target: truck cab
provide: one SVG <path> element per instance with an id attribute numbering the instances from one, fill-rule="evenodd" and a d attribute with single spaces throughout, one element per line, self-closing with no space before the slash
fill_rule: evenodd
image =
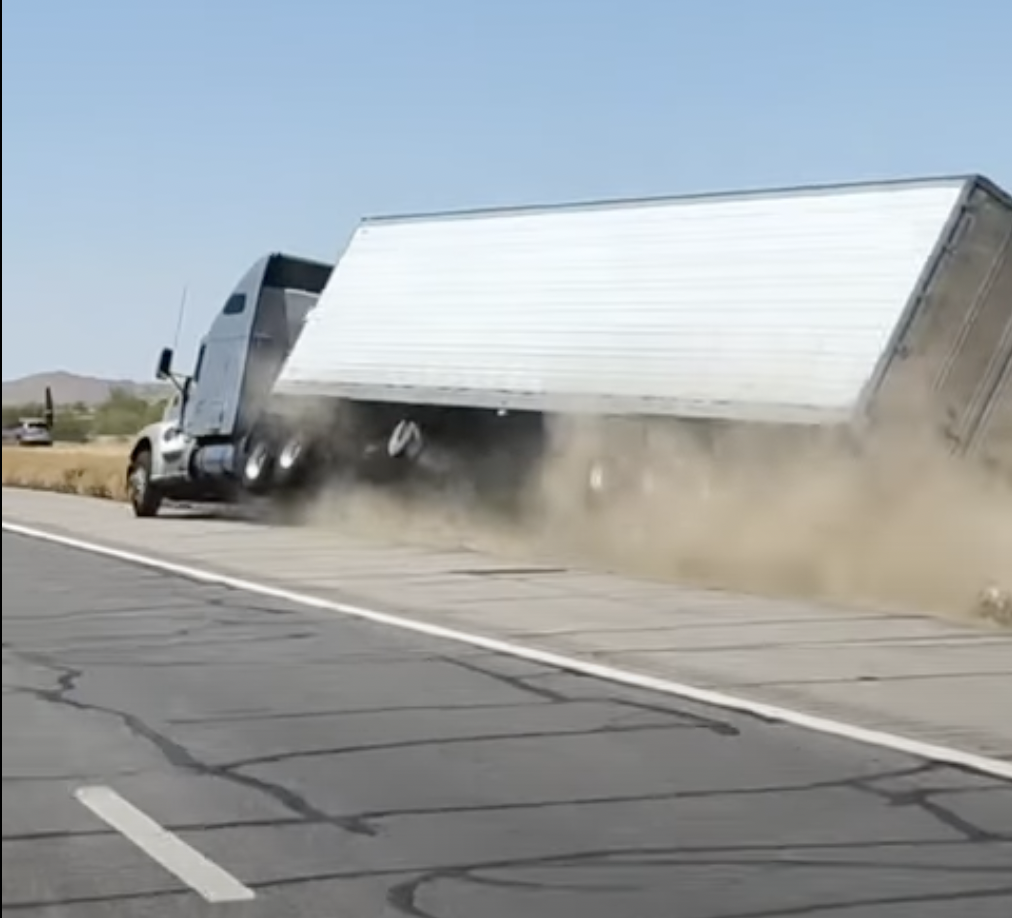
<path id="1" fill-rule="evenodd" d="M 236 483 L 244 443 L 261 419 L 279 371 L 331 275 L 333 265 L 284 254 L 271 254 L 259 260 L 244 275 L 224 303 L 201 342 L 192 373 L 177 373 L 171 348 L 162 351 L 156 376 L 172 382 L 176 391 L 161 420 L 140 432 L 132 446 L 128 471 L 128 488 L 136 515 L 147 516 L 156 514 L 163 500 L 210 502 L 228 499 Z"/>

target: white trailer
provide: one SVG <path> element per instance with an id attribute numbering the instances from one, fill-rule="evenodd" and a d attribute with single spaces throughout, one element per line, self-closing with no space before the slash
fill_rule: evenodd
<path id="1" fill-rule="evenodd" d="M 916 362 L 920 370 L 959 439 L 970 441 L 993 406 L 1012 347 L 1012 198 L 984 179 L 953 179 L 367 220 L 356 231 L 277 381 L 280 393 L 388 402 L 569 413 L 656 415 L 771 422 L 834 423 L 865 418 L 894 379 Z"/>

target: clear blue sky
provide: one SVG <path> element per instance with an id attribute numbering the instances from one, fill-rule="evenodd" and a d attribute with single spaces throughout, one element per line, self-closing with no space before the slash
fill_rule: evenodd
<path id="1" fill-rule="evenodd" d="M 343 0 L 176 0 L 162 4 L 129 0 L 7 0 L 3 9 L 3 379 L 54 367 L 101 375 L 149 378 L 158 348 L 172 338 L 183 284 L 192 291 L 182 347 L 187 358 L 203 327 L 249 262 L 275 248 L 332 259 L 363 214 L 977 171 L 1012 187 L 1012 4 L 1005 0 Z"/>

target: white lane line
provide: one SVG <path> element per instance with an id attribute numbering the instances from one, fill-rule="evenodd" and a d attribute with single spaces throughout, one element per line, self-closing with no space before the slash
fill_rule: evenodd
<path id="1" fill-rule="evenodd" d="M 253 892 L 229 874 L 137 809 L 114 791 L 106 787 L 85 787 L 75 793 L 76 799 L 96 816 L 128 840 L 155 862 L 211 904 L 222 904 L 252 901 L 256 896 Z"/>
<path id="2" fill-rule="evenodd" d="M 552 668 L 656 693 L 660 693 L 797 727 L 810 731 L 896 752 L 927 761 L 951 765 L 1012 782 L 1012 762 L 925 742 L 690 685 L 484 636 L 257 582 L 10 522 L 3 520 L 2 531 L 91 553 L 204 583 L 222 586 L 304 607 L 351 617 L 536 663 Z"/>

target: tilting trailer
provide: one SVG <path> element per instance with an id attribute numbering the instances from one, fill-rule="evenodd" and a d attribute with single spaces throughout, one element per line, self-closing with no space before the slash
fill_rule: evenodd
<path id="1" fill-rule="evenodd" d="M 954 449 L 1000 457 L 1009 440 L 1012 345 L 1012 198 L 988 180 L 976 176 L 818 188 L 372 219 L 361 223 L 335 266 L 275 254 L 259 262 L 232 293 L 205 339 L 193 374 L 175 375 L 170 351 L 160 361 L 160 375 L 175 379 L 181 395 L 173 414 L 137 437 L 129 471 L 135 511 L 153 515 L 163 499 L 232 499 L 245 492 L 279 493 L 337 475 L 399 480 L 422 473 L 516 488 L 528 480 L 557 428 L 575 419 L 618 420 L 641 431 L 672 422 L 785 430 L 857 429 L 914 423 L 948 440 Z M 600 480 L 602 456 L 589 474 Z"/>

